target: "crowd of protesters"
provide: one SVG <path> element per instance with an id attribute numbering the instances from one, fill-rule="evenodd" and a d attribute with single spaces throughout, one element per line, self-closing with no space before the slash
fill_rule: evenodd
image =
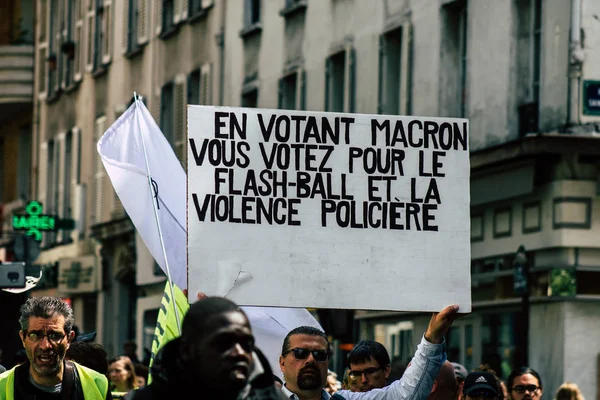
<path id="1" fill-rule="evenodd" d="M 360 341 L 349 353 L 345 372 L 341 381 L 328 367 L 332 353 L 327 334 L 313 327 L 302 326 L 290 331 L 281 344 L 279 367 L 284 379 L 279 379 L 256 344 L 247 316 L 235 303 L 221 297 L 205 297 L 193 304 L 183 319 L 181 336 L 165 344 L 156 355 L 150 372 L 153 383 L 146 385 L 149 369 L 137 359 L 135 343 L 127 343 L 121 356 L 110 359 L 101 345 L 93 342 L 93 337 L 77 337 L 74 328 L 74 316 L 71 307 L 58 297 L 30 298 L 21 308 L 19 335 L 27 357 L 19 364 L 10 370 L 0 369 L 0 399 L 13 400 L 79 400 L 124 398 L 130 400 L 194 398 L 235 400 L 240 399 L 259 399 L 322 400 L 334 399 L 487 400 L 539 400 L 543 393 L 542 379 L 534 369 L 524 367 L 514 370 L 504 382 L 486 364 L 469 373 L 462 365 L 446 360 L 444 336 L 458 315 L 458 306 L 450 306 L 433 315 L 412 360 L 407 364 L 393 365 L 384 345 L 373 341 Z M 584 400 L 576 384 L 567 382 L 558 389 L 554 400 Z"/>

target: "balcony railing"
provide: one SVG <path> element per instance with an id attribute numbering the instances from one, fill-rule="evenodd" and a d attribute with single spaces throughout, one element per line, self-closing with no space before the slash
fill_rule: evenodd
<path id="1" fill-rule="evenodd" d="M 31 45 L 7 45 L 5 46 L 0 46 L 0 104 L 7 104 L 30 103 L 33 101 L 34 79 L 34 47 Z"/>

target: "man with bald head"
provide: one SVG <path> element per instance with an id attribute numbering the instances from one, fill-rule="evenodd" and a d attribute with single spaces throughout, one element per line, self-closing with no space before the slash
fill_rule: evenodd
<path id="1" fill-rule="evenodd" d="M 440 370 L 433 384 L 433 386 L 427 400 L 452 400 L 455 394 L 457 385 L 454 368 L 451 362 L 445 361 L 442 365 Z"/>

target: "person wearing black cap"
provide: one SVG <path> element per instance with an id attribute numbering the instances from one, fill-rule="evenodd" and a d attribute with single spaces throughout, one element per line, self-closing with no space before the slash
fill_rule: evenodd
<path id="1" fill-rule="evenodd" d="M 499 395 L 500 391 L 495 377 L 492 373 L 480 371 L 475 371 L 468 374 L 465 379 L 463 389 L 463 394 L 467 400 L 498 400 L 501 396 Z"/>

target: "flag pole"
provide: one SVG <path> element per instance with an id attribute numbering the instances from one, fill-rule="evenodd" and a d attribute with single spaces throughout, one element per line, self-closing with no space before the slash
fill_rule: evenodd
<path id="1" fill-rule="evenodd" d="M 152 199 L 153 208 L 162 250 L 165 262 L 166 271 L 171 295 L 171 303 L 173 306 L 177 323 L 178 334 L 181 335 L 181 325 L 179 313 L 176 305 L 175 296 L 168 259 L 165 246 L 156 202 Z M 154 190 L 152 177 L 150 171 L 146 148 L 140 122 L 140 118 L 139 97 L 135 91 L 134 93 L 134 97 L 136 109 L 136 117 L 141 138 L 149 185 L 150 190 L 151 197 Z M 158 201 L 158 194 L 156 197 L 156 201 Z"/>

